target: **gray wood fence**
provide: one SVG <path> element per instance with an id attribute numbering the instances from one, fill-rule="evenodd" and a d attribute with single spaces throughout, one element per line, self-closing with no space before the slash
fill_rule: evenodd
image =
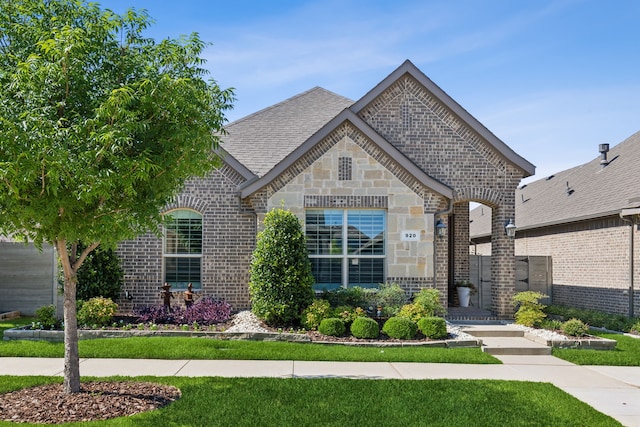
<path id="1" fill-rule="evenodd" d="M 53 248 L 45 244 L 41 252 L 31 244 L 4 242 L 0 242 L 0 313 L 12 311 L 19 311 L 25 315 L 33 315 L 38 307 L 58 303 L 57 286 L 55 279 L 55 274 L 56 263 Z"/>
<path id="2" fill-rule="evenodd" d="M 516 292 L 529 291 L 537 291 L 550 297 L 541 301 L 545 304 L 550 304 L 552 292 L 552 261 L 551 257 L 543 256 L 516 256 Z M 489 310 L 491 309 L 491 256 L 470 255 L 470 279 L 478 288 L 478 292 L 472 296 L 471 303 L 474 306 Z"/>

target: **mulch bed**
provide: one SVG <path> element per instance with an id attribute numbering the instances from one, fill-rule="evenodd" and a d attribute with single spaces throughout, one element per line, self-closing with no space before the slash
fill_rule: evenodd
<path id="1" fill-rule="evenodd" d="M 172 386 L 143 382 L 82 382 L 80 393 L 64 394 L 62 384 L 49 384 L 0 394 L 0 420 L 18 422 L 24 422 L 46 424 L 57 424 L 80 421 L 101 420 L 132 415 L 161 408 L 178 399 L 181 395 L 180 390 Z"/>

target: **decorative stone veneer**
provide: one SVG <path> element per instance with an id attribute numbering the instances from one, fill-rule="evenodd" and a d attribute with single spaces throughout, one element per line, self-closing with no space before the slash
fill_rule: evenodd
<path id="1" fill-rule="evenodd" d="M 346 125 L 328 139 L 333 144 L 310 164 L 306 158 L 301 162 L 308 165 L 300 173 L 269 196 L 268 209 L 284 206 L 304 221 L 306 208 L 387 208 L 386 252 L 386 275 L 404 283 L 433 283 L 433 214 L 425 213 L 425 202 L 423 196 L 428 190 L 401 172 L 399 178 L 368 153 L 377 151 L 372 142 L 367 141 L 350 126 Z M 352 180 L 340 180 L 338 166 L 344 157 L 352 159 Z M 420 234 L 420 241 L 401 241 L 401 230 L 418 230 Z M 384 158 L 383 162 L 389 164 L 388 160 Z M 410 182 L 411 187 L 407 186 L 406 181 Z M 354 140 L 354 135 L 359 143 Z"/>
<path id="2" fill-rule="evenodd" d="M 244 179 L 227 165 L 205 178 L 193 179 L 187 182 L 184 189 L 174 202 L 167 206 L 166 211 L 183 208 L 195 210 L 203 216 L 203 250 L 201 264 L 202 289 L 197 291 L 200 296 L 207 296 L 226 301 L 231 304 L 234 310 L 249 308 L 248 280 L 251 255 L 255 246 L 256 224 L 255 215 L 249 205 L 241 202 L 237 194 L 236 188 Z M 142 306 L 161 304 L 159 289 L 163 281 L 162 239 L 150 232 L 134 240 L 122 242 L 117 250 L 125 273 L 125 282 L 119 302 L 120 310 L 126 312 Z M 171 304 L 183 305 L 181 289 L 173 289 L 175 297 Z M 124 291 L 129 291 L 134 298 L 130 301 L 124 298 Z"/>

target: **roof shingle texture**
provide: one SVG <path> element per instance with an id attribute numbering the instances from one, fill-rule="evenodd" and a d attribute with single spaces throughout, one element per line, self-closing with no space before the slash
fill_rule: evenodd
<path id="1" fill-rule="evenodd" d="M 599 156 L 590 162 L 563 171 L 520 187 L 516 192 L 516 227 L 521 228 L 533 228 L 616 214 L 622 209 L 640 207 L 640 131 L 611 148 L 607 155 L 608 164 L 602 168 Z M 471 228 L 471 236 L 490 235 L 491 211 L 488 207 L 479 207 L 470 212 Z"/>
<path id="2" fill-rule="evenodd" d="M 225 127 L 228 133 L 223 138 L 223 148 L 236 159 L 258 176 L 262 177 L 294 150 L 342 111 L 352 105 L 353 101 L 319 87 L 315 87 L 307 91 L 231 123 Z"/>

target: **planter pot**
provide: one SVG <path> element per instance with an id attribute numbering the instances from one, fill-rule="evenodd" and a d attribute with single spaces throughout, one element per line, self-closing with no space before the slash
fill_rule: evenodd
<path id="1" fill-rule="evenodd" d="M 467 287 L 457 287 L 458 300 L 459 300 L 460 307 L 468 307 L 469 305 L 470 300 L 471 288 Z"/>

